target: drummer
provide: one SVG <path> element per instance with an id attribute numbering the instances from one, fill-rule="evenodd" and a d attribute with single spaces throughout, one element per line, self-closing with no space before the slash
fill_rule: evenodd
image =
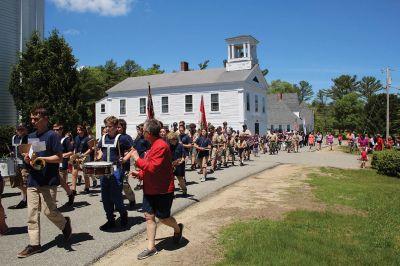
<path id="1" fill-rule="evenodd" d="M 100 142 L 98 144 L 99 151 L 98 152 L 97 159 L 112 163 L 114 170 L 113 176 L 101 176 L 100 178 L 102 203 L 106 214 L 107 222 L 100 227 L 100 230 L 107 231 L 115 227 L 114 208 L 120 213 L 120 226 L 125 227 L 128 222 L 128 213 L 125 208 L 122 195 L 124 172 L 122 165 L 130 159 L 130 154 L 128 153 L 124 158 L 124 154 L 132 149 L 132 144 L 130 143 L 126 134 L 122 135 L 117 133 L 118 119 L 113 116 L 109 116 L 103 121 L 107 129 L 107 134 L 103 135 Z"/>
<path id="2" fill-rule="evenodd" d="M 19 145 L 28 143 L 28 134 L 26 126 L 22 122 L 16 126 L 16 134 L 12 138 L 12 142 L 13 150 L 12 154 L 16 161 L 16 176 L 10 177 L 10 184 L 12 188 L 18 187 L 21 191 L 22 200 L 16 205 L 8 207 L 11 209 L 21 209 L 27 207 L 27 182 L 28 172 L 25 167 L 23 163 L 21 155 L 18 149 Z"/>

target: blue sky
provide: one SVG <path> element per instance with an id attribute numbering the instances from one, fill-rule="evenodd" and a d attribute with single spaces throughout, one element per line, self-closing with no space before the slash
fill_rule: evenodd
<path id="1" fill-rule="evenodd" d="M 209 68 L 220 68 L 227 55 L 227 48 L 224 39 L 239 35 L 251 35 L 258 40 L 258 56 L 260 67 L 268 69 L 267 81 L 279 79 L 294 83 L 305 80 L 311 84 L 315 92 L 320 89 L 329 88 L 332 84 L 331 79 L 344 74 L 356 75 L 360 78 L 367 75 L 373 76 L 385 83 L 385 75 L 380 71 L 387 66 L 395 70 L 392 74 L 393 86 L 400 88 L 400 0 L 332 0 L 328 1 L 306 0 L 172 0 L 46 0 L 45 13 L 45 30 L 47 35 L 52 29 L 58 29 L 72 48 L 79 66 L 94 66 L 104 64 L 108 59 L 112 59 L 120 65 L 127 59 L 132 59 L 145 68 L 157 63 L 167 72 L 180 69 L 180 61 L 188 61 L 191 68 L 198 69 L 198 64 L 210 59 Z M 400 90 L 392 89 L 397 94 Z"/>

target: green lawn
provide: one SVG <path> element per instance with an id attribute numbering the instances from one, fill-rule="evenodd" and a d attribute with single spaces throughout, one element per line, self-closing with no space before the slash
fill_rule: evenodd
<path id="1" fill-rule="evenodd" d="M 349 147 L 347 145 L 343 145 L 343 143 L 341 146 L 337 146 L 339 151 L 343 151 L 342 152 L 356 155 L 360 155 L 360 152 L 358 148 L 353 148 L 352 152 L 350 153 Z"/>
<path id="2" fill-rule="evenodd" d="M 216 265 L 400 265 L 400 179 L 377 175 L 373 170 L 347 170 L 327 168 L 322 168 L 320 173 L 312 173 L 310 184 L 314 189 L 314 194 L 318 199 L 328 204 L 345 205 L 356 209 L 360 215 L 329 212 L 298 211 L 290 212 L 283 221 L 256 220 L 230 225 L 222 230 L 219 239 L 224 251 L 224 259 Z"/>

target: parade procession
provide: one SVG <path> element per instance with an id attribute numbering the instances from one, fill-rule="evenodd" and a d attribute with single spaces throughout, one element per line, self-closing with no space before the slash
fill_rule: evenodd
<path id="1" fill-rule="evenodd" d="M 400 40 L 399 19 L 400 2 L 394 0 L 372 1 L 255 1 L 59 0 L 0 0 L 0 266 L 40 266 L 217 265 L 400 265 L 400 80 L 398 44 Z"/>
<path id="2" fill-rule="evenodd" d="M 105 213 L 105 222 L 98 230 L 108 231 L 117 226 L 126 227 L 128 223 L 128 213 L 125 208 L 123 194 L 129 201 L 129 208 L 136 209 L 135 190 L 143 189 L 142 209 L 149 227 L 154 228 L 155 218 L 174 228 L 174 242 L 179 243 L 182 237 L 183 225 L 177 223 L 170 213 L 174 195 L 174 177 L 177 178 L 179 188 L 183 196 L 188 196 L 185 175 L 185 171 L 198 171 L 199 182 L 207 182 L 207 176 L 219 170 L 237 165 L 244 166 L 244 161 L 251 161 L 251 155 L 258 157 L 260 151 L 266 153 L 274 137 L 267 138 L 252 134 L 245 124 L 241 130 L 232 130 L 225 121 L 221 127 L 208 124 L 205 119 L 200 122 L 201 127 L 196 129 L 197 125 L 191 122 L 187 127 L 185 121 L 174 123 L 172 128 L 164 128 L 162 122 L 150 117 L 137 127 L 138 134 L 135 139 L 126 134 L 126 122 L 113 116 L 107 117 L 104 121 L 104 128 L 100 139 L 95 139 L 86 126 L 77 125 L 75 138 L 70 132 L 64 132 L 63 122 L 56 122 L 51 129 L 48 124 L 50 115 L 46 108 L 39 107 L 31 111 L 30 121 L 35 131 L 28 135 L 25 124 L 19 124 L 12 139 L 12 150 L 10 159 L 2 163 L 2 185 L 4 189 L 5 177 L 9 180 L 11 187 L 21 191 L 21 200 L 16 206 L 9 206 L 9 209 L 27 209 L 29 217 L 28 222 L 29 244 L 18 255 L 19 259 L 41 252 L 40 235 L 41 229 L 39 216 L 41 207 L 50 221 L 62 231 L 65 240 L 69 240 L 72 234 L 71 218 L 63 216 L 57 208 L 57 186 L 61 186 L 66 195 L 64 206 L 74 206 L 75 197 L 92 193 L 90 188 L 97 188 L 98 180 L 101 188 L 101 199 Z M 138 255 L 139 260 L 155 254 L 154 239 L 149 239 L 149 248 Z M 2 209 L 1 234 L 7 234 L 9 229 L 5 221 L 4 207 Z M 131 178 L 137 180 L 136 186 L 132 188 L 127 180 Z M 115 221 L 115 210 L 120 214 L 119 225 Z M 83 179 L 84 189 L 77 194 L 77 186 L 82 184 Z M 155 115 L 150 103 L 149 115 Z M 159 182 L 153 181 L 158 174 Z"/>

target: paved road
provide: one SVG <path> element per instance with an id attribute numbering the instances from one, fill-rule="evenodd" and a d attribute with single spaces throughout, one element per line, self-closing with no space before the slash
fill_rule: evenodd
<path id="1" fill-rule="evenodd" d="M 6 209 L 7 222 L 11 229 L 10 235 L 0 237 L 0 243 L 1 265 L 84 265 L 89 264 L 109 251 L 119 246 L 127 240 L 145 229 L 143 214 L 138 211 L 129 211 L 129 227 L 124 230 L 118 228 L 112 232 L 102 232 L 97 228 L 105 222 L 105 217 L 100 198 L 100 189 L 96 187 L 91 195 L 77 195 L 74 206 L 70 208 L 60 208 L 64 215 L 72 217 L 73 236 L 68 243 L 64 242 L 61 232 L 43 215 L 41 221 L 42 234 L 41 239 L 43 252 L 24 259 L 17 259 L 16 254 L 27 245 L 28 241 L 26 226 L 26 209 L 20 210 L 12 210 Z M 359 168 L 356 156 L 334 151 L 310 151 L 305 147 L 299 154 L 282 152 L 277 155 L 262 155 L 247 162 L 244 167 L 236 166 L 217 171 L 209 176 L 209 180 L 203 183 L 199 182 L 199 175 L 195 172 L 187 171 L 188 191 L 189 197 L 182 198 L 179 191 L 173 205 L 173 212 L 177 212 L 190 205 L 201 200 L 208 195 L 243 178 L 280 164 L 301 164 L 313 166 L 339 166 L 345 168 Z M 20 199 L 18 191 L 7 186 L 3 195 L 2 203 L 5 208 L 18 203 Z M 59 188 L 58 205 L 61 206 L 67 199 L 64 191 Z M 142 192 L 136 192 L 138 202 L 137 206 L 140 210 L 142 196 Z M 83 189 L 82 185 L 78 191 Z"/>

